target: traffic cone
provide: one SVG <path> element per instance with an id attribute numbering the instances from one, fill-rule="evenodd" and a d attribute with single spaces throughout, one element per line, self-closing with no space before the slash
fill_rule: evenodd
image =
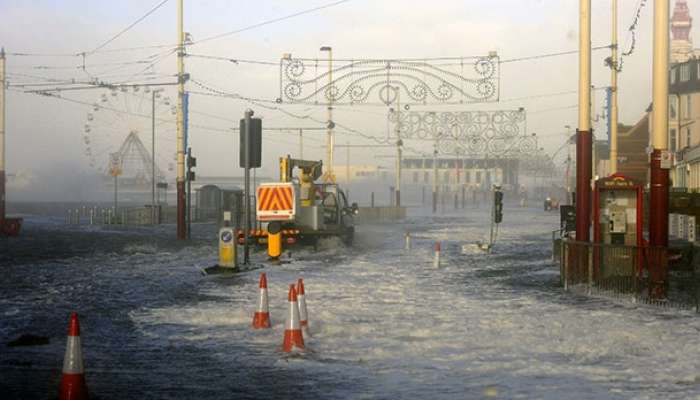
<path id="1" fill-rule="evenodd" d="M 306 303 L 305 298 L 305 292 L 304 288 L 303 279 L 299 277 L 296 289 L 297 291 L 298 305 L 299 309 L 300 325 L 304 336 L 310 336 L 308 329 L 308 315 Z"/>
<path id="2" fill-rule="evenodd" d="M 441 244 L 440 242 L 436 242 L 435 245 L 435 253 L 433 265 L 435 269 L 440 267 L 440 258 L 441 248 Z"/>
<path id="3" fill-rule="evenodd" d="M 289 314 L 286 322 L 283 346 L 283 352 L 290 352 L 295 348 L 304 349 L 303 335 L 301 330 L 299 318 L 299 310 L 297 302 L 297 295 L 294 284 L 291 283 L 288 296 L 289 306 Z"/>
<path id="4" fill-rule="evenodd" d="M 261 273 L 259 283 L 260 296 L 258 308 L 254 314 L 253 322 L 252 324 L 253 328 L 258 329 L 270 328 L 271 326 L 269 314 L 268 297 L 267 282 L 265 273 Z"/>
<path id="5" fill-rule="evenodd" d="M 77 313 L 71 313 L 67 341 L 67 345 L 65 353 L 61 381 L 60 385 L 59 400 L 88 400 L 88 393 L 84 375 L 83 359 L 82 354 L 80 338 L 80 329 Z"/>

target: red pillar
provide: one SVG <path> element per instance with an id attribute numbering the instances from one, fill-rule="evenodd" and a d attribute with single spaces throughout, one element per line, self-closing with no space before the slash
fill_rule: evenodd
<path id="1" fill-rule="evenodd" d="M 669 170 L 661 168 L 661 150 L 654 149 L 650 162 L 649 234 L 649 243 L 652 248 L 666 248 L 668 245 L 668 220 L 669 186 L 670 182 L 669 175 Z M 665 297 L 665 285 L 667 281 L 667 263 L 663 252 L 652 249 L 649 253 L 650 258 L 650 280 L 652 296 L 656 298 L 661 298 Z"/>
<path id="2" fill-rule="evenodd" d="M 576 145 L 576 241 L 587 242 L 590 240 L 591 209 L 591 189 L 592 167 L 592 132 L 577 130 Z"/>
<path id="3" fill-rule="evenodd" d="M 5 174 L 5 170 L 0 170 L 0 236 L 2 233 L 2 231 L 5 224 L 5 219 L 6 215 L 5 204 L 6 193 L 5 186 L 6 188 Z"/>
<path id="4" fill-rule="evenodd" d="M 186 205 L 185 182 L 183 181 L 178 181 L 177 184 L 177 240 L 186 240 L 186 222 L 185 218 L 186 212 Z"/>

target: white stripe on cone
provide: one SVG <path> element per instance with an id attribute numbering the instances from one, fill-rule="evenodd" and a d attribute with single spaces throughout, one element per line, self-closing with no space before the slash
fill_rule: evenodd
<path id="1" fill-rule="evenodd" d="M 297 295 L 294 283 L 290 287 L 288 299 L 289 303 L 289 312 L 287 320 L 286 320 L 283 347 L 283 351 L 290 352 L 295 348 L 304 350 L 303 334 L 300 327 L 299 310 L 298 306 Z"/>
<path id="2" fill-rule="evenodd" d="M 257 310 L 259 312 L 269 313 L 268 292 L 267 288 L 262 288 L 261 287 L 260 292 L 259 304 Z"/>
<path id="3" fill-rule="evenodd" d="M 65 374 L 83 374 L 84 372 L 83 360 L 81 346 L 80 336 L 68 336 L 62 372 Z"/>

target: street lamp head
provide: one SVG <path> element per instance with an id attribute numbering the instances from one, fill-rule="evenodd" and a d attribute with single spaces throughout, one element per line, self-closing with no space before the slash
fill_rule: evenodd
<path id="1" fill-rule="evenodd" d="M 329 46 L 322 46 L 320 49 L 320 51 L 332 51 L 332 48 Z"/>

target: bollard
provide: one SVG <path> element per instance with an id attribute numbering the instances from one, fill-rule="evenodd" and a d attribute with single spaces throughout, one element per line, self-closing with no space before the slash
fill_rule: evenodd
<path id="1" fill-rule="evenodd" d="M 464 186 L 462 186 L 461 199 L 461 208 L 464 209 L 466 204 L 466 187 Z"/>
<path id="2" fill-rule="evenodd" d="M 112 224 L 112 217 L 113 211 L 111 207 L 107 212 L 107 224 L 110 225 Z"/>
<path id="3" fill-rule="evenodd" d="M 75 224 L 78 225 L 80 224 L 80 209 L 76 207 L 74 216 L 75 218 Z"/>
<path id="4" fill-rule="evenodd" d="M 405 249 L 406 251 L 410 251 L 411 249 L 411 237 L 410 232 L 407 231 L 405 234 Z"/>
<path id="5" fill-rule="evenodd" d="M 590 295 L 592 290 L 593 282 L 593 266 L 594 248 L 592 244 L 588 249 L 588 260 L 587 266 L 588 272 L 587 270 L 588 276 L 588 294 Z"/>
<path id="6" fill-rule="evenodd" d="M 440 258 L 441 248 L 441 244 L 440 242 L 436 242 L 435 245 L 435 253 L 433 265 L 435 269 L 440 268 L 440 262 L 441 262 Z"/>
<path id="7" fill-rule="evenodd" d="M 233 228 L 224 225 L 219 231 L 219 257 L 218 266 L 220 267 L 233 269 L 237 268 L 237 246 Z"/>
<path id="8" fill-rule="evenodd" d="M 107 219 L 106 211 L 105 209 L 101 209 L 102 223 L 103 225 L 107 223 Z"/>
<path id="9" fill-rule="evenodd" d="M 277 261 L 282 253 L 282 224 L 278 221 L 273 221 L 268 224 L 267 230 L 268 232 L 267 240 L 268 242 L 268 255 L 270 261 Z"/>
<path id="10" fill-rule="evenodd" d="M 89 223 L 90 225 L 94 225 L 94 219 L 95 213 L 94 215 L 94 210 L 91 208 L 89 211 Z"/>
<path id="11" fill-rule="evenodd" d="M 454 209 L 457 210 L 458 208 L 458 196 L 455 192 L 454 199 Z"/>
<path id="12" fill-rule="evenodd" d="M 66 224 L 70 225 L 71 223 L 72 225 L 72 210 L 70 209 L 68 209 L 66 213 Z"/>
<path id="13" fill-rule="evenodd" d="M 371 192 L 371 208 L 374 208 L 375 201 L 374 200 L 374 192 Z"/>

